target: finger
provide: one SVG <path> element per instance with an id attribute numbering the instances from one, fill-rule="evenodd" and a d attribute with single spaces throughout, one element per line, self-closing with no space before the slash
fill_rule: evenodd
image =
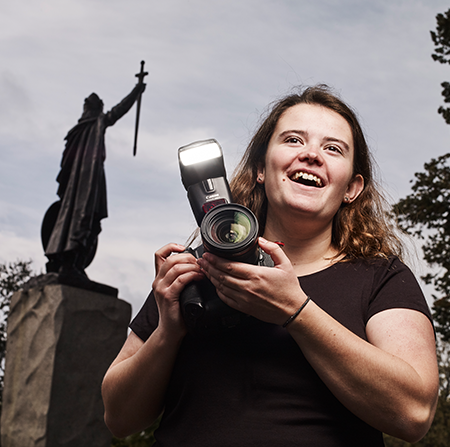
<path id="1" fill-rule="evenodd" d="M 210 280 L 216 288 L 217 294 L 222 301 L 234 308 L 240 310 L 242 303 L 245 303 L 244 294 L 241 289 L 236 289 L 231 287 L 227 284 L 213 280 Z"/>
<path id="2" fill-rule="evenodd" d="M 261 249 L 265 252 L 270 255 L 276 267 L 277 266 L 280 266 L 291 263 L 282 249 L 277 243 L 271 242 L 259 236 L 258 242 Z"/>
<path id="3" fill-rule="evenodd" d="M 252 281 L 248 278 L 240 278 L 226 274 L 205 261 L 203 264 L 207 266 L 207 270 L 203 270 L 208 278 L 215 287 L 219 297 L 227 304 L 237 309 L 241 301 L 245 301 L 245 297 L 252 287 Z"/>
<path id="4" fill-rule="evenodd" d="M 179 244 L 171 243 L 164 246 L 155 252 L 155 265 L 156 275 L 158 274 L 159 270 L 164 263 L 167 258 L 173 253 L 180 253 L 184 251 L 185 247 Z"/>
<path id="5" fill-rule="evenodd" d="M 204 278 L 204 273 L 197 265 L 193 264 L 176 264 L 163 276 L 161 275 L 156 278 L 154 282 L 156 286 L 160 286 L 162 288 L 167 288 L 171 287 L 175 284 L 177 288 L 182 287 L 194 279 Z"/>
<path id="6" fill-rule="evenodd" d="M 175 267 L 174 273 L 173 271 L 172 274 L 177 272 L 178 266 L 183 265 L 187 265 L 189 269 L 193 269 L 197 271 L 202 271 L 198 265 L 195 257 L 189 253 L 179 253 L 168 257 L 163 263 L 160 267 L 158 273 L 155 278 L 163 278 Z"/>
<path id="7" fill-rule="evenodd" d="M 252 265 L 240 262 L 226 260 L 226 259 L 218 257 L 209 253 L 204 253 L 202 258 L 197 260 L 198 264 L 206 271 L 212 275 L 216 275 L 223 274 L 228 276 L 232 276 L 236 278 L 243 279 L 249 279 L 251 275 Z"/>

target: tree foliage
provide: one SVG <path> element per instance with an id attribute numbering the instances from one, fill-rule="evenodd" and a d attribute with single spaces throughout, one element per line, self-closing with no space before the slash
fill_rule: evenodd
<path id="1" fill-rule="evenodd" d="M 143 431 L 134 434 L 123 439 L 113 438 L 111 447 L 150 447 L 154 444 L 155 440 L 153 433 L 159 425 L 160 419 L 159 417 L 149 428 Z"/>
<path id="2" fill-rule="evenodd" d="M 21 288 L 21 286 L 29 280 L 33 274 L 31 267 L 31 261 L 18 261 L 12 263 L 4 264 L 0 264 L 0 363 L 1 385 L 1 389 L 3 389 L 3 384 L 4 362 L 6 347 L 6 335 L 7 318 L 9 313 L 11 298 L 13 294 Z"/>
<path id="3" fill-rule="evenodd" d="M 421 240 L 424 259 L 434 270 L 423 277 L 424 282 L 433 286 L 437 293 L 433 298 L 435 299 L 434 316 L 438 325 L 437 330 L 442 334 L 444 341 L 450 341 L 450 201 L 450 154 L 446 154 L 424 164 L 424 172 L 415 173 L 415 181 L 412 187 L 412 193 L 405 198 L 398 201 L 393 207 L 394 214 L 397 216 L 400 227 L 405 231 Z"/>
<path id="4" fill-rule="evenodd" d="M 441 13 L 437 14 L 436 18 L 437 24 L 436 31 L 430 31 L 432 40 L 435 46 L 436 47 L 432 56 L 433 60 L 437 61 L 441 63 L 450 63 L 450 9 L 443 14 Z"/>
<path id="5" fill-rule="evenodd" d="M 9 312 L 11 298 L 14 292 L 18 291 L 24 283 L 28 281 L 33 274 L 31 267 L 31 261 L 16 261 L 16 262 L 4 264 L 0 264 L 0 409 L 1 405 L 3 392 L 3 382 L 5 362 L 7 330 L 7 319 Z"/>
<path id="6" fill-rule="evenodd" d="M 436 31 L 431 31 L 431 37 L 435 46 L 434 52 L 432 55 L 433 60 L 445 64 L 450 62 L 450 9 L 443 14 L 439 13 L 436 17 L 437 23 Z M 440 85 L 443 87 L 442 93 L 445 103 L 450 103 L 450 82 L 444 82 Z M 448 125 L 450 123 L 450 108 L 446 108 L 442 106 L 438 108 L 438 113 L 442 115 Z"/>

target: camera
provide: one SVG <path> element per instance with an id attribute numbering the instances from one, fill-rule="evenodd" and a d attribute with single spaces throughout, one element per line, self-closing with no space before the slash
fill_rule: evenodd
<path id="1" fill-rule="evenodd" d="M 178 156 L 182 182 L 187 191 L 188 199 L 200 230 L 202 244 L 194 249 L 190 248 L 186 249 L 197 258 L 201 257 L 205 251 L 230 260 L 256 265 L 274 266 L 271 258 L 260 249 L 257 242 L 259 228 L 257 220 L 251 210 L 239 204 L 234 204 L 226 175 L 222 150 L 218 142 L 212 138 L 208 140 L 198 141 L 178 149 Z M 180 307 L 188 331 L 194 335 L 204 335 L 232 328 L 240 324 L 246 315 L 230 307 L 220 300 L 212 283 L 206 277 L 205 279 L 188 284 L 180 296 Z"/>

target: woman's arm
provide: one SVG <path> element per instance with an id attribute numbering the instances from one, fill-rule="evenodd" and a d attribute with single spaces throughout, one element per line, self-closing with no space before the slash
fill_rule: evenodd
<path id="1" fill-rule="evenodd" d="M 105 423 L 114 435 L 121 438 L 148 427 L 159 415 L 163 409 L 163 398 L 181 340 L 170 340 L 156 329 L 145 344 L 138 336 L 131 332 L 121 351 L 105 375 L 102 387 L 102 391 L 105 409 Z"/>
<path id="2" fill-rule="evenodd" d="M 367 423 L 381 431 L 411 442 L 416 442 L 426 434 L 432 422 L 436 406 L 438 391 L 438 376 L 433 329 L 427 317 L 419 312 L 407 309 L 394 309 L 381 312 L 372 317 L 366 327 L 368 342 L 355 335 L 311 302 L 306 307 L 300 316 L 288 326 L 288 330 L 301 348 L 305 356 L 324 382 L 337 398 L 351 411 Z"/>
<path id="3" fill-rule="evenodd" d="M 366 328 L 368 343 L 343 326 L 318 306 L 311 300 L 295 320 L 286 327 L 312 366 L 327 386 L 340 401 L 357 416 L 379 430 L 412 442 L 416 441 L 425 435 L 432 421 L 436 405 L 438 389 L 438 377 L 433 328 L 427 317 L 416 311 L 405 309 L 395 309 L 381 312 L 370 319 Z M 220 298 L 230 306 L 266 322 L 282 324 L 295 312 L 306 299 L 290 262 L 281 249 L 275 244 L 261 241 L 261 246 L 274 260 L 275 268 L 260 268 L 240 263 L 232 263 L 207 254 L 199 262 L 217 289 Z"/>
<path id="4" fill-rule="evenodd" d="M 192 281 L 203 278 L 203 274 L 200 270 L 194 257 L 186 253 L 170 256 L 171 252 L 180 252 L 185 248 L 175 244 L 170 244 L 155 253 L 156 276 L 152 286 L 158 306 L 160 317 L 158 326 L 145 343 L 137 335 L 132 332 L 117 357 L 108 370 L 103 380 L 102 391 L 105 408 L 105 422 L 113 434 L 119 437 L 123 437 L 147 427 L 159 416 L 164 406 L 164 397 L 179 347 L 185 335 L 186 331 L 180 312 L 178 298 L 185 286 Z"/>

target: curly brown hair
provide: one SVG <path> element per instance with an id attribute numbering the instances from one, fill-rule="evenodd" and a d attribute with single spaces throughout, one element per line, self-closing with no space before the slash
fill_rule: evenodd
<path id="1" fill-rule="evenodd" d="M 325 85 L 319 84 L 289 95 L 272 104 L 265 118 L 252 138 L 242 159 L 236 169 L 230 184 L 234 201 L 252 209 L 260 224 L 260 235 L 264 233 L 267 211 L 267 199 L 264 187 L 256 181 L 259 168 L 264 165 L 269 141 L 281 116 L 291 107 L 303 103 L 323 106 L 341 115 L 348 123 L 352 131 L 354 146 L 353 176 L 359 174 L 364 178 L 364 189 L 355 201 L 349 204 L 343 203 L 334 217 L 332 233 L 332 242 L 338 251 L 336 258 L 346 254 L 346 259 L 387 257 L 393 255 L 402 256 L 402 244 L 395 231 L 395 225 L 389 220 L 387 203 L 374 177 L 373 160 L 355 112 Z"/>

